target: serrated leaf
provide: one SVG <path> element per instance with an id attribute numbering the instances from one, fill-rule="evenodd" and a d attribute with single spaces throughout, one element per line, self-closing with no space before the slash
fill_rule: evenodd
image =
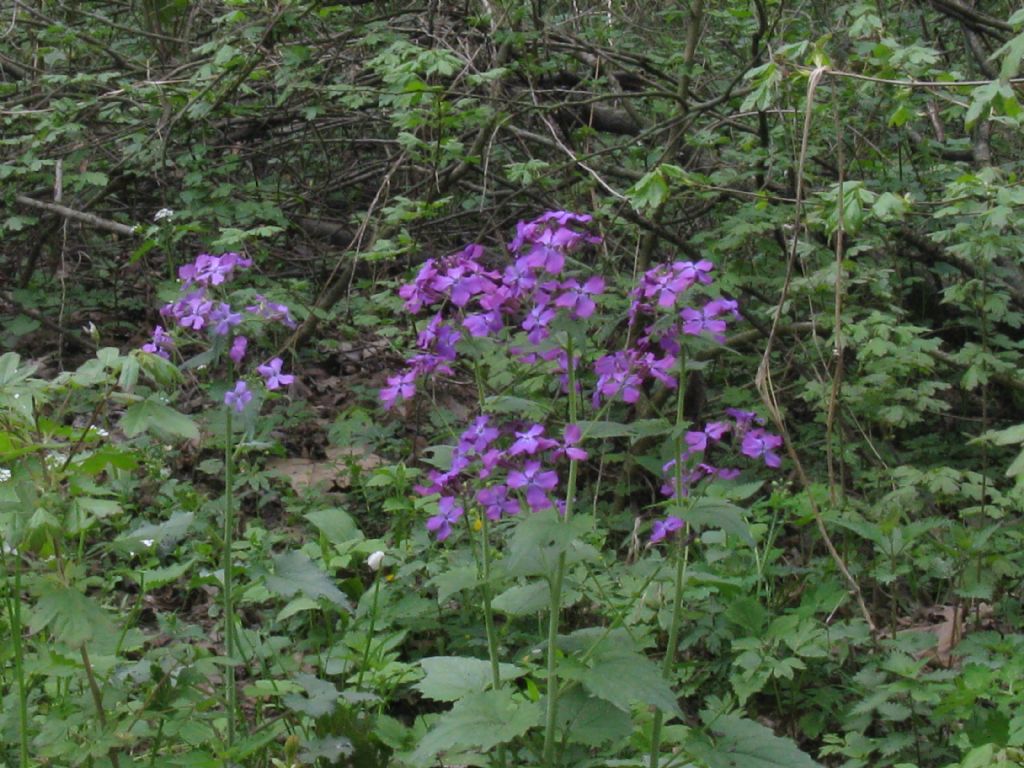
<path id="1" fill-rule="evenodd" d="M 644 656 L 620 649 L 598 655 L 589 669 L 578 675 L 584 688 L 592 694 L 610 703 L 625 712 L 629 712 L 634 704 L 641 703 L 653 706 L 668 714 L 682 716 L 676 697 L 656 665 Z"/>
<path id="2" fill-rule="evenodd" d="M 330 714 L 336 708 L 339 697 L 339 693 L 336 687 L 331 683 L 306 673 L 299 673 L 294 676 L 294 680 L 300 685 L 305 692 L 305 696 L 294 693 L 286 695 L 282 698 L 282 703 L 291 710 L 316 718 Z"/>
<path id="3" fill-rule="evenodd" d="M 567 732 L 567 737 L 570 742 L 596 747 L 609 742 L 627 738 L 632 732 L 632 723 L 630 715 L 602 699 L 588 695 L 578 687 L 573 687 L 559 697 L 558 717 L 560 727 Z"/>
<path id="4" fill-rule="evenodd" d="M 32 613 L 29 628 L 32 633 L 36 633 L 48 627 L 57 639 L 71 646 L 78 647 L 90 641 L 93 637 L 114 632 L 115 628 L 113 621 L 101 607 L 88 597 L 72 587 L 61 585 L 45 587 Z"/>
<path id="5" fill-rule="evenodd" d="M 756 545 L 750 532 L 741 508 L 723 499 L 706 497 L 702 497 L 694 501 L 690 508 L 678 507 L 670 508 L 669 513 L 678 515 L 699 530 L 707 528 L 717 528 L 738 537 L 751 546 Z"/>
<path id="6" fill-rule="evenodd" d="M 125 411 L 119 424 L 127 436 L 133 437 L 145 431 L 154 431 L 160 434 L 192 440 L 199 438 L 199 431 L 191 418 L 150 397 L 145 400 L 130 405 Z"/>
<path id="7" fill-rule="evenodd" d="M 441 656 L 421 659 L 420 664 L 426 676 L 414 686 L 426 697 L 439 701 L 455 701 L 469 694 L 482 692 L 493 684 L 493 674 L 489 661 L 467 657 L 449 657 Z M 499 664 L 499 672 L 502 680 L 516 679 L 525 673 L 513 664 Z"/>
<path id="8" fill-rule="evenodd" d="M 362 538 L 362 534 L 352 516 L 347 512 L 339 508 L 327 508 L 317 510 L 306 514 L 305 518 L 320 530 L 333 545 L 340 545 Z"/>
<path id="9" fill-rule="evenodd" d="M 293 551 L 271 557 L 275 566 L 275 573 L 266 577 L 266 588 L 275 594 L 285 597 L 292 597 L 299 592 L 313 599 L 324 598 L 339 608 L 347 611 L 352 609 L 348 599 L 334 584 L 325 572 L 319 569 L 311 559 L 300 551 Z"/>
<path id="10" fill-rule="evenodd" d="M 510 576 L 548 575 L 553 573 L 558 564 L 559 556 L 564 553 L 568 564 L 589 560 L 597 559 L 599 553 L 593 548 L 578 538 L 590 528 L 591 523 L 588 517 L 580 514 L 567 521 L 563 519 L 553 510 L 545 510 L 526 517 L 518 524 L 510 542 L 505 559 L 501 563 L 503 571 Z"/>
<path id="11" fill-rule="evenodd" d="M 451 710 L 440 717 L 434 727 L 421 741 L 413 757 L 414 764 L 427 764 L 431 758 L 441 752 L 459 748 L 474 748 L 485 751 L 525 734 L 530 728 L 538 723 L 541 712 L 539 706 L 507 688 L 469 695 L 457 702 Z"/>
<path id="12" fill-rule="evenodd" d="M 139 575 L 138 581 L 145 590 L 155 589 L 176 581 L 186 573 L 195 564 L 195 558 L 183 562 L 160 568 L 142 570 Z"/>
<path id="13" fill-rule="evenodd" d="M 477 567 L 473 564 L 455 567 L 441 573 L 431 579 L 429 583 L 437 587 L 438 592 L 437 597 L 438 603 L 443 603 L 458 592 L 476 587 L 478 583 Z"/>
<path id="14" fill-rule="evenodd" d="M 188 531 L 194 519 L 194 512 L 175 512 L 168 520 L 157 524 L 145 524 L 121 536 L 116 540 L 116 544 L 126 549 L 137 551 L 154 543 L 168 545 L 182 539 Z M 149 544 L 143 544 L 148 540 Z"/>
<path id="15" fill-rule="evenodd" d="M 492 606 L 495 610 L 509 615 L 518 616 L 532 614 L 549 609 L 550 600 L 550 589 L 546 581 L 536 581 L 521 585 L 513 586 L 495 597 L 492 602 Z"/>
<path id="16" fill-rule="evenodd" d="M 707 728 L 717 737 L 713 747 L 700 746 L 696 756 L 710 768 L 819 768 L 819 765 L 790 740 L 778 737 L 768 728 L 754 721 L 732 714 L 714 716 L 706 711 L 701 716 L 710 721 Z"/>

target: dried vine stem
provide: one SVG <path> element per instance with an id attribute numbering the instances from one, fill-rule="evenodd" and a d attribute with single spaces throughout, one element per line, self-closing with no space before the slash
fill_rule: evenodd
<path id="1" fill-rule="evenodd" d="M 792 460 L 800 482 L 805 490 L 816 525 L 830 555 L 846 581 L 864 619 L 873 633 L 877 631 L 877 627 L 865 602 L 859 585 L 850 572 L 828 533 L 820 508 L 810 493 L 811 482 L 796 451 L 778 404 L 771 376 L 771 354 L 774 340 L 780 327 L 782 310 L 788 295 L 796 260 L 800 225 L 803 215 L 803 175 L 808 146 L 815 92 L 822 78 L 828 71 L 827 67 L 820 66 L 811 73 L 808 84 L 803 130 L 797 167 L 793 233 L 783 288 L 773 316 L 772 326 L 755 379 L 756 386 L 763 402 L 768 410 L 775 426 L 784 439 L 788 455 Z"/>

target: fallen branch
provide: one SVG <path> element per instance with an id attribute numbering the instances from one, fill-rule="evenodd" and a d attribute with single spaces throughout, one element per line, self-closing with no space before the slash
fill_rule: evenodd
<path id="1" fill-rule="evenodd" d="M 59 204 L 40 201 L 18 194 L 14 199 L 20 204 L 53 213 L 68 219 L 79 221 L 97 228 L 123 235 L 133 237 L 138 234 L 138 227 L 133 227 L 88 213 L 75 210 Z"/>

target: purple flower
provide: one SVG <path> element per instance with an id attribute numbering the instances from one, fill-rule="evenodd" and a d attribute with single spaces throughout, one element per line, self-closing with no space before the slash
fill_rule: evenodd
<path id="1" fill-rule="evenodd" d="M 755 412 L 732 408 L 726 408 L 726 414 L 733 418 L 735 422 L 734 433 L 741 438 L 751 429 L 754 423 L 762 425 L 766 422 L 762 417 L 758 416 Z"/>
<path id="2" fill-rule="evenodd" d="M 537 294 L 537 303 L 528 313 L 522 324 L 522 328 L 527 331 L 527 338 L 531 343 L 538 344 L 548 336 L 548 325 L 556 315 L 556 311 L 547 304 L 548 297 L 543 294 Z"/>
<path id="3" fill-rule="evenodd" d="M 404 373 L 389 377 L 387 381 L 388 386 L 380 390 L 380 397 L 386 410 L 394 407 L 398 399 L 409 400 L 416 394 L 416 371 L 408 371 Z"/>
<path id="4" fill-rule="evenodd" d="M 464 452 L 474 451 L 479 454 L 484 453 L 492 442 L 498 438 L 500 434 L 498 429 L 490 425 L 490 418 L 486 415 L 481 415 L 462 433 L 458 445 L 459 451 Z"/>
<path id="5" fill-rule="evenodd" d="M 217 335 L 227 335 L 232 327 L 241 323 L 242 317 L 240 313 L 233 312 L 230 305 L 222 302 L 210 311 L 209 321 L 214 324 L 212 328 L 212 332 Z"/>
<path id="6" fill-rule="evenodd" d="M 663 540 L 668 536 L 682 529 L 684 524 L 681 518 L 673 515 L 669 515 L 663 520 L 658 520 L 653 523 L 652 528 L 652 534 L 649 542 L 653 544 Z"/>
<path id="7" fill-rule="evenodd" d="M 426 528 L 435 535 L 437 541 L 443 541 L 448 538 L 451 533 L 451 525 L 457 522 L 464 514 L 463 508 L 457 504 L 455 499 L 451 497 L 442 497 L 438 503 L 438 514 L 429 518 L 426 523 Z"/>
<path id="8" fill-rule="evenodd" d="M 594 370 L 598 375 L 594 397 L 594 404 L 596 408 L 602 396 L 610 398 L 620 395 L 625 403 L 634 403 L 639 399 L 642 380 L 633 369 L 633 357 L 628 351 L 620 351 L 609 355 L 605 355 L 594 363 Z"/>
<path id="9" fill-rule="evenodd" d="M 504 322 L 500 310 L 495 309 L 487 312 L 475 313 L 466 315 L 463 319 L 463 324 L 472 336 L 477 338 L 486 337 L 501 330 L 504 326 Z"/>
<path id="10" fill-rule="evenodd" d="M 455 345 L 461 337 L 458 331 L 445 323 L 441 313 L 437 313 L 428 323 L 425 329 L 419 333 L 417 340 L 417 347 L 426 350 L 433 350 L 438 357 L 445 360 L 455 360 L 457 355 Z"/>
<path id="11" fill-rule="evenodd" d="M 556 306 L 570 309 L 570 313 L 573 318 L 583 319 L 591 317 L 597 306 L 590 296 L 603 293 L 605 286 L 603 278 L 595 276 L 587 280 L 582 286 L 574 279 L 568 280 L 561 284 L 561 290 L 565 291 L 554 302 Z"/>
<path id="12" fill-rule="evenodd" d="M 573 424 L 567 424 L 564 429 L 564 440 L 562 444 L 558 446 L 554 454 L 555 459 L 563 455 L 573 461 L 582 461 L 588 458 L 587 452 L 578 446 L 582 435 L 579 425 Z"/>
<path id="13" fill-rule="evenodd" d="M 261 293 L 253 296 L 257 303 L 246 307 L 246 311 L 256 314 L 266 320 L 271 321 L 278 321 L 290 328 L 295 328 L 297 324 L 291 315 L 289 307 L 284 304 L 272 302 L 268 300 Z"/>
<path id="14" fill-rule="evenodd" d="M 192 293 L 175 303 L 166 307 L 171 315 L 177 318 L 181 326 L 197 331 L 203 328 L 208 323 L 208 316 L 213 307 L 212 302 L 206 299 L 204 291 L 200 290 Z"/>
<path id="15" fill-rule="evenodd" d="M 280 357 L 275 357 L 265 364 L 258 366 L 257 370 L 265 380 L 265 386 L 270 390 L 275 390 L 283 386 L 288 386 L 292 384 L 294 380 L 294 375 L 281 373 L 283 362 Z"/>
<path id="16" fill-rule="evenodd" d="M 243 412 L 247 404 L 251 401 L 253 396 L 244 380 L 240 380 L 236 382 L 234 389 L 226 392 L 224 396 L 224 404 L 231 406 L 239 413 Z"/>
<path id="17" fill-rule="evenodd" d="M 152 341 L 143 345 L 142 350 L 157 355 L 169 360 L 169 354 L 168 349 L 174 346 L 173 338 L 168 334 L 162 326 L 158 325 L 154 329 Z"/>
<path id="18" fill-rule="evenodd" d="M 553 471 L 542 471 L 540 461 L 527 461 L 522 471 L 514 470 L 508 474 L 507 485 L 512 489 L 524 489 L 527 503 L 533 511 L 538 511 L 552 507 L 552 502 L 547 493 L 556 487 L 558 482 L 557 474 Z"/>
<path id="19" fill-rule="evenodd" d="M 768 432 L 762 428 L 754 428 L 745 434 L 742 442 L 741 453 L 751 458 L 763 457 L 766 465 L 775 469 L 781 465 L 781 457 L 773 451 L 782 445 L 782 437 Z"/>
<path id="20" fill-rule="evenodd" d="M 399 296 L 404 300 L 407 311 L 414 314 L 419 312 L 425 306 L 429 306 L 439 299 L 440 295 L 433 287 L 434 280 L 438 277 L 437 262 L 433 259 L 427 259 L 421 267 L 419 272 L 413 282 L 402 286 L 399 290 Z"/>
<path id="21" fill-rule="evenodd" d="M 558 445 L 557 441 L 543 437 L 545 429 L 541 424 L 534 424 L 525 431 L 515 433 L 516 440 L 512 445 L 508 452 L 510 456 L 524 454 L 532 456 L 540 451 L 549 449 Z"/>
<path id="22" fill-rule="evenodd" d="M 725 321 L 716 317 L 717 313 L 709 314 L 707 305 L 702 311 L 687 307 L 682 310 L 681 315 L 683 321 L 683 333 L 690 335 L 700 335 L 706 332 L 712 335 L 714 339 L 720 343 L 725 341 L 724 332 L 727 326 Z"/>
<path id="23" fill-rule="evenodd" d="M 520 505 L 516 500 L 508 498 L 508 486 L 499 484 L 480 489 L 476 495 L 477 501 L 481 504 L 489 520 L 498 521 L 502 515 L 515 516 L 520 510 Z"/>
<path id="24" fill-rule="evenodd" d="M 709 443 L 717 442 L 728 432 L 730 425 L 725 422 L 709 422 L 702 431 L 691 431 L 686 433 L 685 440 L 691 452 L 701 452 L 705 451 Z"/>
<path id="25" fill-rule="evenodd" d="M 233 360 L 236 365 L 240 364 L 245 355 L 247 349 L 248 341 L 245 336 L 240 335 L 235 337 L 229 352 L 230 359 Z"/>

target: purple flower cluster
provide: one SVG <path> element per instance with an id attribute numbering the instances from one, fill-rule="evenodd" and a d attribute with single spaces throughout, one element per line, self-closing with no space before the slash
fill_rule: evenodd
<path id="1" fill-rule="evenodd" d="M 492 521 L 518 514 L 524 507 L 534 512 L 561 505 L 551 497 L 559 482 L 558 473 L 552 468 L 558 459 L 585 460 L 588 454 L 579 446 L 581 435 L 578 425 L 566 425 L 562 441 L 546 436 L 546 428 L 540 424 L 496 426 L 488 415 L 482 415 L 473 421 L 462 434 L 452 452 L 450 468 L 443 472 L 432 469 L 428 476 L 428 483 L 415 488 L 423 496 L 439 494 L 438 513 L 427 520 L 427 528 L 441 542 L 451 534 L 453 524 L 463 517 L 467 504 L 474 504 Z"/>
<path id="2" fill-rule="evenodd" d="M 213 338 L 225 338 L 228 342 L 228 356 L 236 367 L 241 365 L 249 349 L 249 338 L 235 331 L 245 322 L 245 315 L 216 295 L 238 272 L 252 266 L 252 260 L 234 252 L 220 255 L 200 254 L 195 261 L 179 268 L 180 297 L 162 307 L 159 312 L 169 325 L 195 332 L 207 330 Z M 245 312 L 264 321 L 279 322 L 292 329 L 296 325 L 287 306 L 269 301 L 261 295 L 257 295 L 255 304 L 246 307 Z M 267 389 L 274 390 L 293 383 L 295 377 L 282 371 L 283 360 L 276 357 L 257 367 Z M 171 350 L 175 348 L 174 338 L 163 326 L 157 325 L 151 341 L 142 346 L 142 350 L 169 359 Z M 224 403 L 241 413 L 253 396 L 246 381 L 240 378 L 224 396 Z"/>
<path id="3" fill-rule="evenodd" d="M 716 467 L 709 463 L 708 456 L 713 445 L 721 443 L 730 432 L 742 455 L 752 459 L 762 459 L 767 467 L 778 468 L 781 464 L 781 457 L 774 451 L 782 446 L 782 438 L 769 432 L 762 427 L 764 420 L 753 412 L 730 408 L 725 411 L 731 420 L 709 422 L 700 430 L 688 431 L 685 435 L 686 448 L 678 458 L 670 460 L 662 468 L 667 478 L 661 489 L 663 494 L 671 498 L 689 495 L 693 487 L 706 478 L 733 479 L 740 475 L 739 468 Z M 658 543 L 683 527 L 683 522 L 678 516 L 670 515 L 663 520 L 655 521 L 652 526 L 651 543 Z"/>
<path id="4" fill-rule="evenodd" d="M 711 285 L 714 265 L 705 259 L 697 262 L 678 262 L 662 264 L 647 271 L 632 292 L 628 317 L 631 331 L 648 321 L 630 348 L 604 355 L 595 362 L 594 369 L 598 379 L 592 399 L 596 408 L 603 399 L 619 397 L 626 403 L 638 402 L 645 381 L 656 380 L 670 388 L 678 386 L 673 372 L 677 365 L 681 335 L 709 336 L 719 343 L 724 342 L 728 316 L 739 318 L 737 301 L 725 298 L 709 300 L 701 307 L 679 306 L 687 293 L 694 285 Z"/>
<path id="5" fill-rule="evenodd" d="M 601 239 L 583 229 L 591 220 L 590 216 L 561 211 L 549 212 L 530 222 L 518 222 L 516 236 L 508 246 L 514 261 L 501 271 L 483 266 L 484 246 L 475 244 L 441 259 L 427 259 L 414 280 L 398 290 L 408 312 L 415 314 L 436 307 L 436 311 L 417 338 L 418 353 L 407 360 L 408 370 L 389 378 L 380 395 L 386 409 L 415 396 L 417 379 L 431 373 L 451 374 L 457 344 L 462 338 L 492 336 L 506 329 L 523 331 L 530 345 L 539 346 L 549 336 L 551 323 L 561 310 L 574 319 L 589 318 L 597 308 L 594 297 L 605 291 L 604 279 L 595 275 L 583 281 L 560 278 L 569 255 L 588 245 L 599 243 Z M 539 359 L 555 362 L 563 375 L 568 362 L 559 350 L 543 350 Z M 525 360 L 535 353 L 530 350 L 519 350 Z"/>

